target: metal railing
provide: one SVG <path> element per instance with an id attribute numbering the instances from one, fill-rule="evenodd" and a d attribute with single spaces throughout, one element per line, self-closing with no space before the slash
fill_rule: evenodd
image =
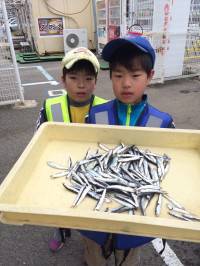
<path id="1" fill-rule="evenodd" d="M 13 45 L 12 38 L 9 26 L 7 13 L 5 4 L 5 0 L 0 0 L 0 105 L 12 104 L 18 102 L 24 102 L 23 88 L 22 87 L 20 77 L 16 60 L 15 53 Z"/>

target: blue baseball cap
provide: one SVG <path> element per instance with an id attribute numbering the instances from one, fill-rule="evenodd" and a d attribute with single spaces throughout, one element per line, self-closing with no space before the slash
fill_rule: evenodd
<path id="1" fill-rule="evenodd" d="M 115 39 L 106 44 L 102 52 L 102 58 L 107 61 L 110 62 L 111 59 L 114 53 L 119 49 L 125 44 L 129 43 L 136 47 L 142 51 L 150 55 L 152 60 L 152 64 L 154 67 L 155 59 L 155 52 L 149 41 L 144 37 L 142 36 L 134 35 L 130 34 L 130 35 L 123 36 L 125 37 Z"/>

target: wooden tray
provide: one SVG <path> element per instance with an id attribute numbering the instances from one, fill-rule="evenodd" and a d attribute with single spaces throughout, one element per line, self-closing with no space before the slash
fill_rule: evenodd
<path id="1" fill-rule="evenodd" d="M 170 196 L 183 205 L 185 208 L 200 217 L 200 131 L 194 130 L 157 129 L 147 128 L 93 125 L 73 124 L 66 125 L 61 123 L 44 123 L 35 135 L 0 187 L 0 203 L 1 221 L 4 223 L 17 224 L 21 225 L 26 224 L 42 225 L 47 226 L 72 228 L 85 229 L 146 236 L 161 237 L 171 239 L 200 242 L 200 222 L 181 221 L 168 215 L 165 201 L 164 203 L 160 217 L 155 217 L 154 212 L 155 201 L 150 202 L 146 216 L 122 214 L 109 214 L 102 211 L 98 212 L 92 211 L 97 202 L 87 197 L 77 208 L 71 208 L 72 203 L 76 195 L 66 190 L 62 185 L 65 178 L 51 179 L 50 175 L 59 171 L 47 166 L 47 161 L 54 161 L 62 164 L 66 164 L 69 154 L 74 161 L 82 159 L 88 148 L 97 149 L 97 142 L 101 142 L 113 146 L 122 141 L 126 144 L 135 144 L 142 148 L 148 148 L 153 152 L 162 154 L 165 153 L 172 158 L 170 166 L 170 170 L 162 184 L 163 189 L 169 192 Z"/>

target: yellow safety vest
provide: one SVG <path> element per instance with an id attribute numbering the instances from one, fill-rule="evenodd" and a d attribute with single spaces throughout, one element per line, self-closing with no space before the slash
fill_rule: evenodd
<path id="1" fill-rule="evenodd" d="M 63 122 L 70 123 L 69 109 L 68 108 L 67 95 L 63 95 L 57 97 L 46 99 L 45 104 L 45 109 L 48 122 L 49 121 Z M 104 99 L 96 96 L 95 96 L 93 100 L 92 106 L 94 106 L 102 104 L 108 101 Z"/>

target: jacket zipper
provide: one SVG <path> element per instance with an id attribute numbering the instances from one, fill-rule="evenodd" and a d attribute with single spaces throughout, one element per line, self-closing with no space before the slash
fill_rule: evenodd
<path id="1" fill-rule="evenodd" d="M 126 126 L 129 126 L 130 124 L 131 112 L 132 112 L 131 108 L 131 104 L 128 104 L 127 112 L 126 121 Z"/>

